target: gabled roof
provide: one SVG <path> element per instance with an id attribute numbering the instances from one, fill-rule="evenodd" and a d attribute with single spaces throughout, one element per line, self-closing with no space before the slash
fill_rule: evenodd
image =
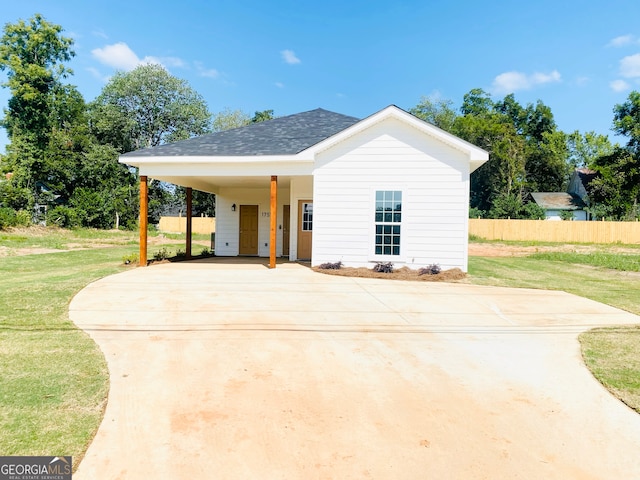
<path id="1" fill-rule="evenodd" d="M 358 122 L 358 118 L 348 116 L 318 108 L 318 109 L 278 118 L 229 130 L 201 136 L 160 146 L 135 151 L 122 155 L 123 157 L 172 156 L 253 156 L 294 155 L 309 148 Z"/>
<path id="2" fill-rule="evenodd" d="M 586 191 L 589 192 L 590 188 L 590 184 L 594 179 L 598 177 L 598 172 L 587 168 L 581 168 L 575 170 L 576 175 L 577 175 Z"/>
<path id="3" fill-rule="evenodd" d="M 579 210 L 584 208 L 587 206 L 578 195 L 570 193 L 560 192 L 533 192 L 531 195 L 536 203 L 543 208 L 547 210 Z"/>
<path id="4" fill-rule="evenodd" d="M 488 160 L 489 156 L 488 152 L 476 146 L 417 117 L 394 105 L 391 105 L 356 123 L 315 145 L 309 149 L 309 153 L 317 153 L 336 144 L 343 140 L 387 119 L 392 118 L 396 119 L 416 129 L 429 136 L 433 137 L 468 156 L 470 164 L 470 171 L 472 172 Z"/>

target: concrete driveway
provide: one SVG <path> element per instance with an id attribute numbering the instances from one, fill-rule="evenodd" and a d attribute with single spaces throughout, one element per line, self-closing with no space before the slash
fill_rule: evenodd
<path id="1" fill-rule="evenodd" d="M 338 277 L 318 274 L 298 264 L 281 264 L 277 269 L 216 259 L 212 262 L 188 262 L 135 269 L 97 281 L 80 292 L 70 304 L 71 319 L 98 343 L 108 362 L 112 384 L 103 423 L 73 479 L 418 479 L 623 479 L 640 478 L 640 417 L 610 395 L 591 375 L 582 362 L 576 335 L 591 326 L 640 322 L 640 317 L 585 299 L 559 292 Z"/>

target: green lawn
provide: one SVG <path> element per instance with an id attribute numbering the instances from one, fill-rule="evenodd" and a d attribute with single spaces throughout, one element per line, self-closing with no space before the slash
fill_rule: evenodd
<path id="1" fill-rule="evenodd" d="M 72 455 L 77 466 L 100 423 L 108 392 L 108 373 L 103 355 L 91 339 L 71 323 L 68 317 L 68 305 L 75 294 L 90 282 L 125 269 L 122 258 L 134 256 L 138 252 L 137 235 L 131 232 L 101 232 L 94 230 L 72 230 L 34 228 L 9 232 L 0 231 L 0 247 L 8 248 L 0 259 L 0 454 L 5 455 Z M 28 249 L 74 249 L 47 254 L 18 255 Z M 181 246 L 170 245 L 165 247 L 170 253 Z M 149 247 L 150 255 L 161 248 Z"/>
<path id="2" fill-rule="evenodd" d="M 72 231 L 36 228 L 11 232 L 0 232 L 0 246 L 6 249 L 0 259 L 0 452 L 4 455 L 73 455 L 77 466 L 101 421 L 108 391 L 108 374 L 104 358 L 92 340 L 68 320 L 68 305 L 74 294 L 93 280 L 124 270 L 122 259 L 137 254 L 137 234 L 129 232 Z M 619 255 L 603 245 L 597 260 L 581 254 L 535 254 L 529 257 L 469 257 L 469 281 L 475 284 L 564 290 L 640 314 L 640 274 L 637 269 L 638 254 Z M 640 412 L 640 326 L 588 331 L 580 337 L 586 364 L 609 390 Z M 56 253 L 18 256 L 19 250 L 27 248 L 72 249 Z M 170 255 L 185 246 L 182 242 L 173 245 L 149 248 L 149 259 L 165 247 Z M 166 236 L 180 242 L 184 235 Z M 205 241 L 210 237 L 205 235 L 194 239 Z"/>

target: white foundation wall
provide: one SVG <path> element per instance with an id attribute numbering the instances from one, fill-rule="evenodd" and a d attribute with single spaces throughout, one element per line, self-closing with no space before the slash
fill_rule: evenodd
<path id="1" fill-rule="evenodd" d="M 388 119 L 364 131 L 355 139 L 349 139 L 318 155 L 314 175 L 314 213 L 312 265 L 340 261 L 347 266 L 370 267 L 377 261 L 392 261 L 397 268 L 406 265 L 415 269 L 437 262 L 444 270 L 455 267 L 467 271 L 469 176 L 469 161 L 465 154 L 444 143 L 405 125 L 395 119 Z M 403 191 L 400 256 L 375 256 L 375 194 L 376 190 L 398 190 Z"/>
<path id="2" fill-rule="evenodd" d="M 258 205 L 258 257 L 269 257 L 270 223 L 270 188 L 221 188 L 216 196 L 216 221 L 215 254 L 219 256 L 239 256 L 239 225 L 240 205 Z M 277 207 L 277 224 L 276 253 L 278 257 L 282 256 L 282 233 L 283 205 L 289 204 L 290 194 L 289 188 L 278 188 Z M 236 204 L 236 210 L 232 211 L 232 204 Z"/>

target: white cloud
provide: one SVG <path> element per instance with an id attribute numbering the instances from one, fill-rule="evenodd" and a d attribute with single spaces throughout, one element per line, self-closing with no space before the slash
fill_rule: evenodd
<path id="1" fill-rule="evenodd" d="M 92 55 L 100 62 L 116 69 L 131 70 L 143 63 L 134 52 L 130 49 L 126 43 L 122 42 L 111 45 L 107 45 L 102 48 L 97 48 L 91 51 Z"/>
<path id="2" fill-rule="evenodd" d="M 301 61 L 295 54 L 292 50 L 284 50 L 280 52 L 284 61 L 289 64 L 297 64 L 301 63 Z"/>
<path id="3" fill-rule="evenodd" d="M 199 75 L 203 77 L 214 78 L 219 78 L 220 74 L 218 70 L 214 69 L 210 69 L 205 67 L 202 62 L 194 62 L 194 64 L 197 70 Z"/>
<path id="4" fill-rule="evenodd" d="M 94 30 L 91 32 L 93 36 L 99 37 L 104 39 L 108 39 L 108 36 L 101 30 Z"/>
<path id="5" fill-rule="evenodd" d="M 166 67 L 177 67 L 181 68 L 185 67 L 185 62 L 181 59 L 177 57 L 161 57 L 147 56 L 141 59 L 137 55 L 125 42 L 119 42 L 102 48 L 97 48 L 91 51 L 92 55 L 101 63 L 116 69 L 128 71 L 133 69 L 140 65 L 147 64 L 158 64 Z"/>
<path id="6" fill-rule="evenodd" d="M 638 43 L 637 39 L 631 33 L 626 35 L 618 36 L 609 41 L 607 46 L 612 47 L 620 47 L 636 43 Z"/>
<path id="7" fill-rule="evenodd" d="M 528 90 L 536 86 L 551 83 L 561 82 L 561 74 L 556 70 L 549 73 L 543 73 L 537 72 L 528 75 L 524 73 L 515 71 L 507 72 L 497 75 L 493 82 L 493 90 L 497 93 L 513 93 L 519 90 Z"/>
<path id="8" fill-rule="evenodd" d="M 623 77 L 628 78 L 633 78 L 640 77 L 640 53 L 625 57 L 620 60 L 620 73 Z"/>
<path id="9" fill-rule="evenodd" d="M 285 87 L 283 83 L 279 82 L 276 82 L 275 85 L 276 87 L 281 88 L 281 89 Z"/>
<path id="10" fill-rule="evenodd" d="M 611 89 L 616 92 L 622 92 L 630 89 L 630 85 L 624 80 L 619 79 L 613 81 L 609 84 Z"/>

